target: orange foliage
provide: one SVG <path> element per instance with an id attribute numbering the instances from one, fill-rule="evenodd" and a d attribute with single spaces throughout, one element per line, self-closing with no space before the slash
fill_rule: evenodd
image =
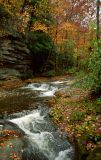
<path id="1" fill-rule="evenodd" d="M 75 0 L 71 1 L 63 0 L 46 0 L 38 1 L 35 6 L 28 4 L 24 7 L 23 12 L 20 12 L 21 8 L 21 6 L 24 2 L 24 0 L 19 0 L 19 4 L 16 0 L 5 1 L 7 0 L 0 0 L 0 4 L 4 4 L 3 5 L 11 14 L 11 11 L 16 9 L 17 12 L 15 12 L 17 16 L 18 16 L 20 20 L 18 24 L 18 30 L 19 32 L 23 32 L 25 34 L 28 28 L 31 18 L 31 14 L 33 14 L 33 18 L 35 15 L 36 17 L 38 16 L 40 20 L 38 20 L 35 22 L 33 22 L 29 28 L 29 30 L 35 31 L 37 30 L 41 30 L 48 33 L 52 38 L 54 42 L 58 45 L 60 45 L 64 44 L 65 41 L 69 40 L 73 40 L 75 44 L 75 49 L 77 49 L 81 47 L 86 46 L 86 40 L 88 43 L 89 39 L 89 31 L 87 28 L 88 19 L 94 14 L 95 10 L 95 2 L 91 0 Z M 42 18 L 43 20 L 47 17 L 47 13 L 49 13 L 53 18 L 54 19 L 54 23 L 48 25 L 41 21 Z"/>
<path id="2" fill-rule="evenodd" d="M 82 49 L 86 48 L 87 45 L 88 47 L 88 41 L 90 41 L 89 36 L 89 31 L 87 27 L 88 20 L 90 17 L 91 14 L 92 16 L 94 12 L 94 8 L 95 2 L 94 2 L 91 0 L 75 0 L 71 1 L 63 0 L 51 0 L 51 6 L 52 10 L 51 14 L 52 14 L 55 20 L 55 24 L 48 29 L 50 35 L 56 44 L 61 45 L 68 40 L 70 40 L 74 41 L 75 47 L 75 49 L 79 50 L 78 49 L 78 48 Z M 89 17 L 87 20 L 87 16 Z"/>
<path id="3" fill-rule="evenodd" d="M 39 22 L 35 22 L 32 27 L 31 29 L 32 31 L 41 30 L 44 32 L 47 32 L 47 26 L 46 25 Z"/>

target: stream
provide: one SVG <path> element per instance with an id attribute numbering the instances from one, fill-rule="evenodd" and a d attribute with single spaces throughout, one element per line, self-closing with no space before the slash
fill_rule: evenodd
<path id="1" fill-rule="evenodd" d="M 67 136 L 66 133 L 61 134 L 60 130 L 55 125 L 51 120 L 49 117 L 50 108 L 47 105 L 47 101 L 53 97 L 57 91 L 61 90 L 65 88 L 69 88 L 68 81 L 70 80 L 66 80 L 62 81 L 45 82 L 37 83 L 31 83 L 27 84 L 24 86 L 13 90 L 8 92 L 8 96 L 7 97 L 0 100 L 0 108 L 2 107 L 3 109 L 0 115 L 1 116 L 0 121 L 0 131 L 7 130 L 15 130 L 19 132 L 20 136 L 14 136 L 7 139 L 2 143 L 2 139 L 1 141 L 2 145 L 0 145 L 0 160 L 10 160 L 14 159 L 14 155 L 12 159 L 12 154 L 15 153 L 15 159 L 18 160 L 73 160 L 74 158 L 74 148 L 71 143 L 67 140 Z M 2 138 L 2 134 L 0 134 L 1 140 Z"/>

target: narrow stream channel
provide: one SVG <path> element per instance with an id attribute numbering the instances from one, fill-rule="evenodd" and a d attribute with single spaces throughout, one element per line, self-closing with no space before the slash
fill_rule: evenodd
<path id="1" fill-rule="evenodd" d="M 9 156 L 10 152 L 8 148 L 11 142 L 16 143 L 15 146 L 15 150 L 21 155 L 21 159 L 24 160 L 73 160 L 74 158 L 74 149 L 72 145 L 71 145 L 69 141 L 67 141 L 65 133 L 61 136 L 60 133 L 59 129 L 52 123 L 48 115 L 48 114 L 50 110 L 45 102 L 49 99 L 54 96 L 55 92 L 62 89 L 66 87 L 68 87 L 67 82 L 68 81 L 56 81 L 54 82 L 50 82 L 34 83 L 28 84 L 25 86 L 12 91 L 11 93 L 10 91 L 7 98 L 0 101 L 0 108 L 1 106 L 5 108 L 6 108 L 6 112 L 2 112 L 2 114 L 5 113 L 2 118 L 0 122 L 0 128 L 2 131 L 5 127 L 5 129 L 9 129 L 8 125 L 9 126 L 11 126 L 17 128 L 17 130 L 21 130 L 22 133 L 23 131 L 23 136 L 20 142 L 20 143 L 14 140 L 10 140 L 10 142 L 6 142 L 6 146 L 0 147 L 0 160 L 4 160 L 3 157 L 4 153 L 5 155 L 5 160 L 12 160 L 11 156 Z M 12 114 L 8 113 L 9 108 L 11 110 L 12 108 Z"/>

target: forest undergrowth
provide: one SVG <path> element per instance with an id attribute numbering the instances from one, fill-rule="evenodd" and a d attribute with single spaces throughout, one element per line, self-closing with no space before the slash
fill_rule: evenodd
<path id="1" fill-rule="evenodd" d="M 80 76 L 75 76 L 78 77 L 75 82 L 71 85 L 71 87 L 64 92 L 60 92 L 62 91 L 56 93 L 56 97 L 49 102 L 51 109 L 50 116 L 53 120 L 58 126 L 61 130 L 61 133 L 66 132 L 71 141 L 75 144 L 79 151 L 80 155 L 80 160 L 86 159 L 89 160 L 99 160 L 101 159 L 101 96 L 96 96 L 91 95 L 89 91 L 81 87 L 82 79 L 81 77 L 85 75 L 85 73 L 82 73 L 78 75 Z"/>

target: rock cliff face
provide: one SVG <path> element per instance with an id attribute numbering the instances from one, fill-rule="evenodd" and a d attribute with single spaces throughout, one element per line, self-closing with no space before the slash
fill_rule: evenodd
<path id="1" fill-rule="evenodd" d="M 26 44 L 25 44 L 23 39 L 18 37 L 15 37 L 11 35 L 8 35 L 8 36 L 1 38 L 0 39 L 0 80 L 8 79 L 13 78 L 22 78 L 30 76 L 32 74 L 31 67 L 32 60 L 31 55 L 29 49 L 28 49 Z"/>

